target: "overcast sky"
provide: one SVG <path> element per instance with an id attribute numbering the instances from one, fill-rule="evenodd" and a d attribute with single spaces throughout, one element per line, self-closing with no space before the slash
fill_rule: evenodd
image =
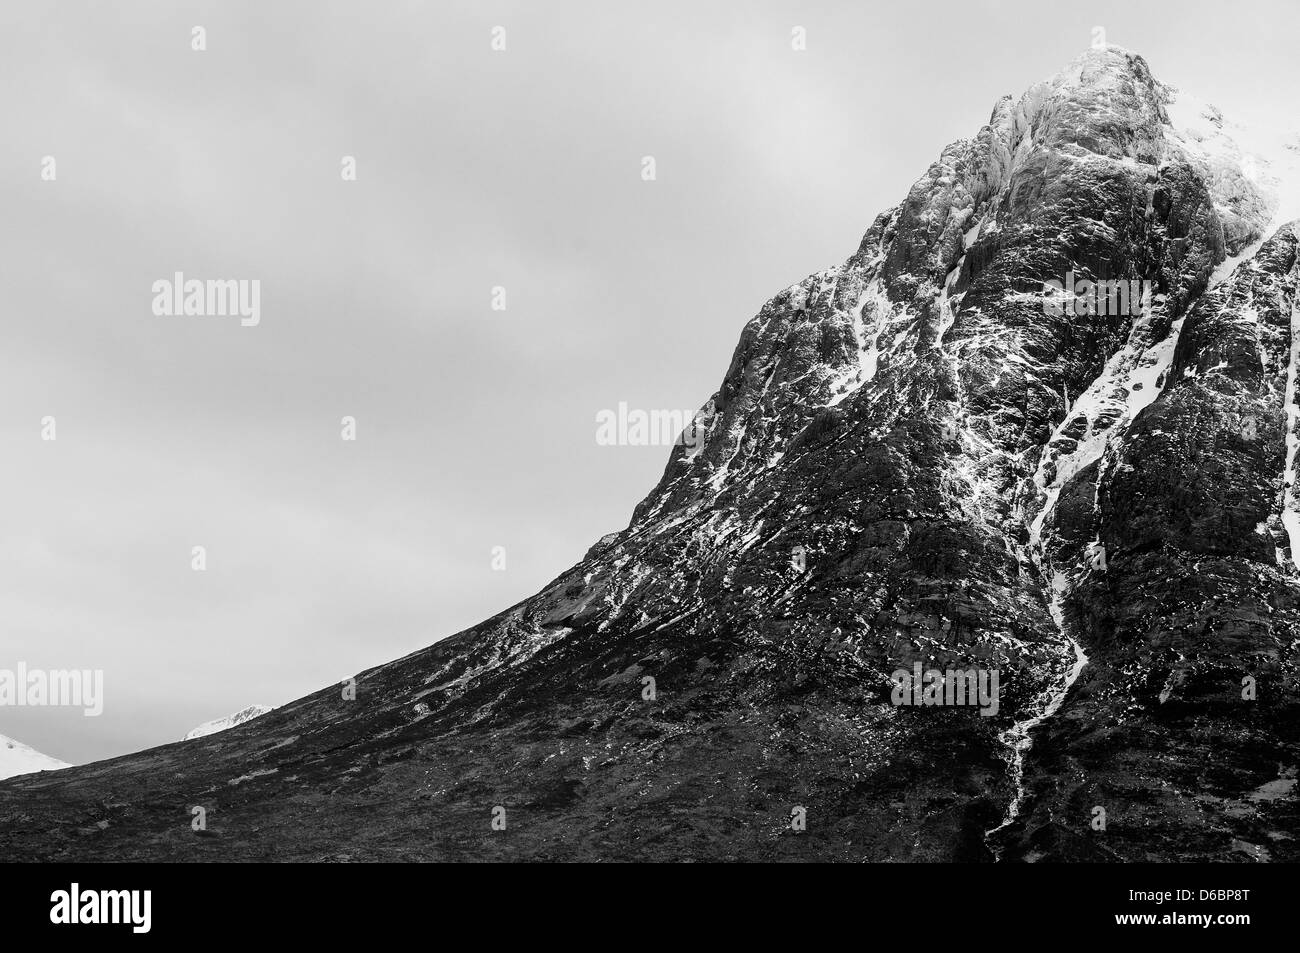
<path id="1" fill-rule="evenodd" d="M 696 409 L 718 385 L 742 326 L 777 290 L 850 255 L 875 214 L 896 203 L 947 142 L 976 133 L 997 99 L 1049 76 L 1090 45 L 1093 26 L 1147 58 L 1154 72 L 1246 120 L 1295 113 L 1297 16 L 1283 3 L 744 2 L 167 2 L 4 3 L 0 10 L 3 89 L 0 399 L 0 667 L 104 669 L 105 710 L 97 719 L 64 709 L 0 708 L 0 732 L 67 761 L 88 761 L 178 739 L 194 725 L 254 703 L 279 704 L 456 632 L 531 594 L 627 519 L 667 462 L 667 448 L 597 446 L 594 415 L 603 408 Z M 154 316 L 152 284 L 174 274 L 261 281 L 261 323 L 244 328 L 237 317 Z M 342 156 L 356 156 L 357 181 L 341 179 Z M 341 440 L 342 416 L 356 417 L 357 440 Z M 192 571 L 192 547 L 206 547 L 207 571 Z M 807 29 L 807 51 L 791 50 L 793 27 Z M 491 310 L 492 287 L 506 288 L 506 311 Z M 505 546 L 506 571 L 492 570 L 492 546 Z M 506 51 L 491 50 L 493 26 L 505 27 Z M 207 50 L 192 50 L 192 27 L 205 27 Z M 43 157 L 55 157 L 56 180 L 41 180 Z M 43 417 L 55 417 L 57 440 L 42 440 Z M 642 181 L 645 155 L 656 158 L 656 181 Z"/>

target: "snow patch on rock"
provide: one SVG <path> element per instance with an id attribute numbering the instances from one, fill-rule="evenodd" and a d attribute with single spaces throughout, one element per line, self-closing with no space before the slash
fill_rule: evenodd
<path id="1" fill-rule="evenodd" d="M 1290 354 L 1284 402 L 1285 411 L 1286 459 L 1283 482 L 1284 492 L 1281 519 L 1290 541 L 1291 560 L 1300 559 L 1300 516 L 1298 512 L 1295 483 L 1297 449 L 1300 445 L 1300 438 L 1297 434 L 1297 417 L 1296 396 L 1298 365 L 1300 365 L 1300 296 L 1296 296 L 1292 304 Z"/>

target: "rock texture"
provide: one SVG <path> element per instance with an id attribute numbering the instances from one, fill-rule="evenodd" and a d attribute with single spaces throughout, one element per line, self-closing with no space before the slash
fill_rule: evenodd
<path id="1" fill-rule="evenodd" d="M 878 216 L 850 258 L 777 294 L 745 328 L 720 387 L 697 419 L 707 438 L 674 449 L 660 484 L 636 507 L 631 522 L 535 596 L 471 629 L 359 676 L 355 701 L 335 686 L 216 735 L 0 787 L 0 854 L 12 859 L 813 859 L 890 861 L 1296 859 L 1300 586 L 1293 558 L 1297 282 L 1297 226 L 1277 221 L 1282 195 L 1270 167 L 1245 160 L 1208 114 L 1209 133 L 1188 131 L 1170 117 L 1180 99 L 1136 55 L 1115 48 L 1088 53 L 1051 80 L 1000 102 L 975 138 L 948 146 L 897 207 Z M 892 704 L 890 674 L 912 666 L 999 670 L 999 712 Z M 1149 305 L 1114 314 L 1052 313 L 1043 284 L 1075 278 L 1151 282 Z M 193 805 L 208 807 L 209 830 L 191 830 Z"/>

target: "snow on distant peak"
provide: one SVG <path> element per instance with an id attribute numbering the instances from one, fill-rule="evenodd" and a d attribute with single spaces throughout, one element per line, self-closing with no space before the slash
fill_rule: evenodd
<path id="1" fill-rule="evenodd" d="M 192 730 L 186 735 L 184 740 L 190 740 L 224 731 L 258 717 L 274 709 L 273 707 L 255 704 L 230 715 L 203 723 Z"/>
<path id="2" fill-rule="evenodd" d="M 5 736 L 0 735 L 0 780 L 16 776 L 43 771 L 51 771 L 71 767 L 69 763 L 53 758 Z"/>

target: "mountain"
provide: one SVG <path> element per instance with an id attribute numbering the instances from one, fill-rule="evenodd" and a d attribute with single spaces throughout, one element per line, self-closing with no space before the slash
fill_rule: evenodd
<path id="1" fill-rule="evenodd" d="M 10 738 L 0 735 L 0 780 L 41 771 L 54 771 L 70 767 L 68 763 L 46 755 Z"/>
<path id="2" fill-rule="evenodd" d="M 233 714 L 206 722 L 198 726 L 185 735 L 184 740 L 190 740 L 223 731 L 265 714 L 273 709 L 268 706 L 254 704 Z"/>
<path id="3" fill-rule="evenodd" d="M 1052 79 L 999 102 L 975 137 L 948 145 L 897 206 L 879 215 L 848 259 L 779 292 L 745 327 L 719 388 L 695 419 L 702 440 L 683 441 L 625 529 L 607 536 L 538 594 L 470 629 L 375 669 L 218 734 L 11 784 L 0 790 L 0 846 L 11 858 L 366 860 L 370 859 L 1032 861 L 1298 860 L 1300 593 L 1294 556 L 1299 255 L 1291 152 L 1251 156 L 1223 117 L 1155 79 L 1141 56 L 1113 48 L 1088 52 Z M 968 671 L 994 688 L 982 706 L 931 703 L 899 686 L 914 669 Z M 196 837 L 178 804 L 208 806 L 209 830 Z"/>

